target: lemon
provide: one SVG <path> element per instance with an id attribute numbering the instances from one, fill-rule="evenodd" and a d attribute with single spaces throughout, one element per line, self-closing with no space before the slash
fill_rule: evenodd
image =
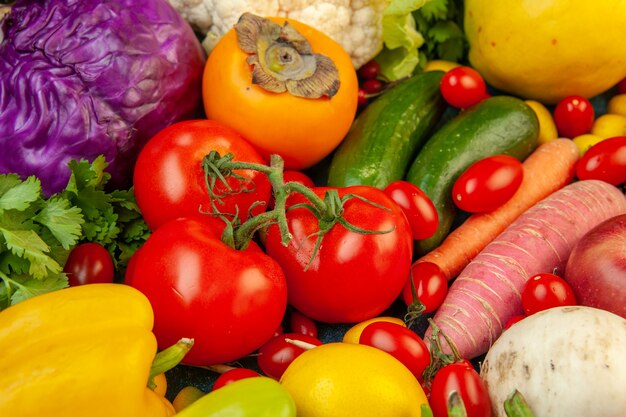
<path id="1" fill-rule="evenodd" d="M 371 323 L 383 321 L 384 322 L 389 322 L 404 326 L 407 326 L 402 319 L 394 317 L 388 316 L 381 316 L 366 320 L 356 324 L 347 331 L 346 332 L 343 337 L 343 342 L 348 343 L 353 343 L 358 344 L 360 340 L 360 336 L 365 327 Z"/>
<path id="2" fill-rule="evenodd" d="M 580 95 L 589 98 L 608 90 L 626 76 L 626 0 L 517 0 L 503 1 L 481 0 L 465 0 L 465 32 L 470 46 L 469 55 L 470 63 L 481 73 L 488 83 L 501 90 L 528 99 L 533 99 L 552 105 L 568 95 Z"/>
<path id="3" fill-rule="evenodd" d="M 297 417 L 421 417 L 421 404 L 427 404 L 427 399 L 418 381 L 404 365 L 386 352 L 370 346 L 338 342 L 318 346 L 301 354 L 289 366 L 281 378 L 281 382 L 296 403 Z"/>

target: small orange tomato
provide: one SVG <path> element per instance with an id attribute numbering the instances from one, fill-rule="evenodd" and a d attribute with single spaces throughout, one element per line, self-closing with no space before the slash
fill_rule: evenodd
<path id="1" fill-rule="evenodd" d="M 205 67 L 203 82 L 203 97 L 206 116 L 229 126 L 239 132 L 267 158 L 271 154 L 279 154 L 285 160 L 285 169 L 298 170 L 310 167 L 323 159 L 343 140 L 355 117 L 357 105 L 358 81 L 355 69 L 349 56 L 341 46 L 323 33 L 298 21 L 273 17 L 266 20 L 282 26 L 287 22 L 308 41 L 313 53 L 325 56 L 333 62 L 337 71 L 335 79 L 339 81 L 338 89 L 316 98 L 293 95 L 290 91 L 278 92 L 269 91 L 259 85 L 258 78 L 253 84 L 253 68 L 259 67 L 288 78 L 294 75 L 294 71 L 283 69 L 292 61 L 310 63 L 311 55 L 302 60 L 298 50 L 294 57 L 291 50 L 283 48 L 283 43 L 272 40 L 255 44 L 258 50 L 245 52 L 238 41 L 237 25 L 223 36 L 210 54 Z M 252 54 L 259 59 L 255 67 L 250 61 Z M 301 78 L 304 71 L 295 69 L 295 78 Z M 323 67 L 317 64 L 313 69 Z"/>

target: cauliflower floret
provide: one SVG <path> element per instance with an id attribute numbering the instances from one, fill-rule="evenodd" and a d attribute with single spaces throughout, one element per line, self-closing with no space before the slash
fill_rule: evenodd
<path id="1" fill-rule="evenodd" d="M 196 31 L 206 35 L 203 45 L 208 53 L 217 42 L 237 21 L 245 11 L 261 16 L 276 16 L 289 18 L 300 21 L 318 29 L 339 43 L 349 54 L 355 67 L 358 68 L 377 55 L 383 47 L 382 32 L 382 17 L 389 0 L 330 0 L 322 1 L 300 0 L 168 0 L 177 9 Z"/>

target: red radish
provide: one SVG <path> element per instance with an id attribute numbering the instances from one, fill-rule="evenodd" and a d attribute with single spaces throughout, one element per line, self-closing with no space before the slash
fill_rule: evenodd
<path id="1" fill-rule="evenodd" d="M 609 311 L 626 319 L 626 213 L 612 218 L 600 224 L 583 236 L 572 250 L 566 266 L 564 277 L 572 287 L 580 304 Z"/>
<path id="2" fill-rule="evenodd" d="M 502 332 L 505 325 L 511 317 L 522 314 L 521 292 L 528 278 L 544 271 L 563 270 L 573 247 L 584 234 L 603 221 L 619 214 L 626 213 L 626 197 L 619 189 L 605 182 L 596 180 L 587 180 L 573 183 L 555 192 L 526 211 L 481 251 L 452 284 L 445 301 L 434 316 L 434 320 L 443 333 L 454 343 L 461 357 L 470 359 L 485 353 Z M 430 339 L 430 328 L 426 333 L 426 340 Z"/>

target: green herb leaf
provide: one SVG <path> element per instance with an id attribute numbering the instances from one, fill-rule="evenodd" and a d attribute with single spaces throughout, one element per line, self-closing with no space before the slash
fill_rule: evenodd
<path id="1" fill-rule="evenodd" d="M 45 253 L 49 252 L 49 247 L 34 230 L 11 230 L 0 228 L 0 234 L 2 234 L 9 250 L 14 254 L 29 260 L 30 264 L 29 273 L 39 280 L 47 276 L 49 271 L 53 273 L 60 272 L 62 269 L 60 265 Z"/>
<path id="2" fill-rule="evenodd" d="M 15 182 L 16 176 L 8 177 L 5 174 L 2 189 L 0 189 L 0 211 L 5 210 L 25 210 L 28 206 L 34 202 L 40 197 L 41 187 L 40 181 L 34 176 L 28 177 L 24 182 L 16 181 Z"/>
<path id="3" fill-rule="evenodd" d="M 61 273 L 62 274 L 54 274 L 48 275 L 44 280 L 34 279 L 30 279 L 20 282 L 14 279 L 10 282 L 18 288 L 13 292 L 11 296 L 11 305 L 15 304 L 29 298 L 45 293 L 62 289 L 68 287 L 68 281 L 66 275 Z"/>
<path id="4" fill-rule="evenodd" d="M 52 234 L 60 243 L 64 249 L 69 249 L 78 242 L 82 235 L 82 231 L 81 227 L 84 222 L 82 213 L 80 208 L 71 206 L 70 200 L 60 197 L 52 197 L 47 203 L 41 211 L 35 216 L 34 220 L 39 223 L 48 228 Z"/>

